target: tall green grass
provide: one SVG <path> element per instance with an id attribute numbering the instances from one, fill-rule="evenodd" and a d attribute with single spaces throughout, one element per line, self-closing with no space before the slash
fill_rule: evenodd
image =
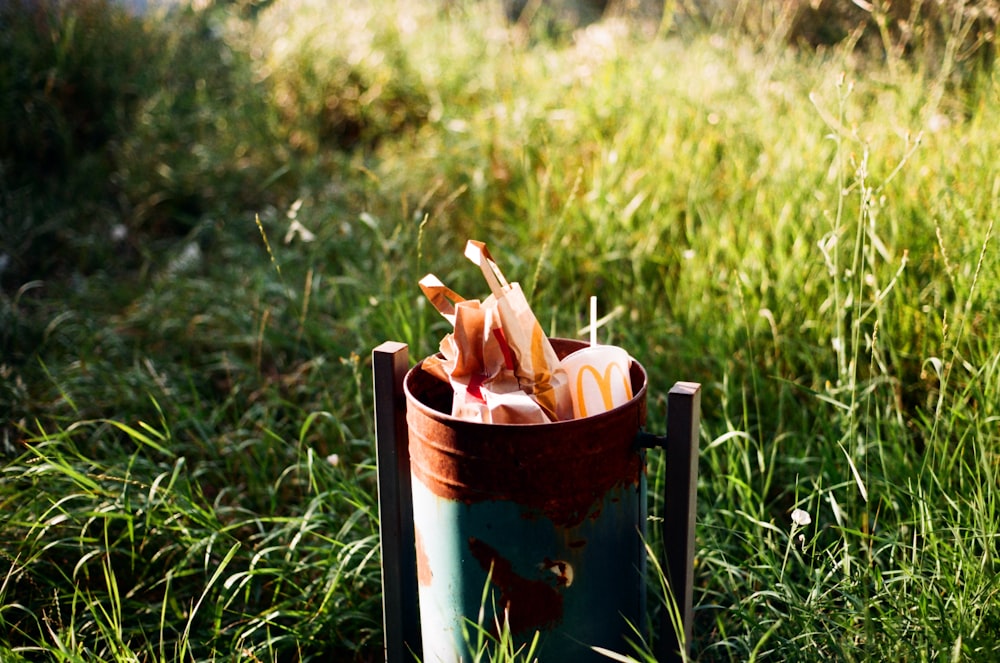
<path id="1" fill-rule="evenodd" d="M 757 42 L 740 32 L 681 27 L 654 35 L 629 21 L 607 20 L 555 41 L 506 26 L 496 3 L 313 3 L 304 1 L 260 8 L 251 16 L 224 5 L 121 24 L 163 39 L 150 61 L 157 83 L 141 89 L 99 169 L 71 158 L 73 178 L 112 176 L 124 197 L 96 197 L 110 224 L 126 226 L 132 254 L 101 248 L 100 260 L 81 264 L 76 242 L 6 271 L 0 304 L 0 635 L 2 660 L 372 660 L 381 657 L 381 620 L 368 352 L 386 338 L 407 341 L 414 359 L 432 353 L 446 328 L 421 297 L 415 282 L 430 270 L 466 296 L 483 296 L 484 284 L 460 254 L 466 238 L 485 239 L 511 278 L 521 281 L 548 332 L 576 337 L 592 293 L 612 315 L 601 340 L 624 345 L 650 371 L 650 428 L 661 432 L 665 395 L 676 379 L 703 383 L 693 655 L 696 660 L 997 660 L 997 460 L 1000 447 L 1000 340 L 997 254 L 999 89 L 994 70 L 954 67 L 955 51 L 926 49 L 916 58 L 864 59 L 844 45 L 814 52 Z M 11 177 L 11 154 L 4 156 L 3 223 L 27 223 L 36 251 L 92 210 Z M 664 458 L 650 454 L 654 514 Z M 651 579 L 651 619 L 665 598 L 655 574 Z M 523 655 L 501 641 L 497 659 Z M 794 508 L 809 513 L 809 525 L 792 522 Z"/>

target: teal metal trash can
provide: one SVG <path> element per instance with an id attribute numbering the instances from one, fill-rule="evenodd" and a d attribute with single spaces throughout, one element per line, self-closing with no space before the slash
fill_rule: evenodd
<path id="1" fill-rule="evenodd" d="M 505 623 L 517 643 L 527 643 L 540 632 L 538 659 L 545 663 L 606 661 L 592 646 L 623 653 L 632 652 L 628 640 L 645 631 L 645 548 L 646 496 L 645 453 L 637 440 L 646 415 L 646 371 L 633 359 L 631 370 L 633 400 L 611 411 L 584 419 L 537 425 L 501 425 L 470 422 L 450 416 L 452 387 L 415 366 L 404 379 L 422 658 L 426 663 L 454 663 L 471 660 L 480 629 L 495 636 Z M 553 339 L 552 344 L 560 358 L 585 345 L 578 341 Z"/>

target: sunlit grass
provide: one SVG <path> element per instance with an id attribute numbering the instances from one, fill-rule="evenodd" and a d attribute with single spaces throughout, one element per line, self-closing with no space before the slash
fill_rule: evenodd
<path id="1" fill-rule="evenodd" d="M 918 60 L 867 61 L 836 47 L 814 52 L 755 43 L 734 32 L 679 29 L 660 37 L 625 21 L 606 21 L 555 41 L 506 27 L 496 3 L 302 3 L 279 3 L 240 18 L 236 9 L 163 18 L 177 29 L 158 67 L 195 42 L 190 68 L 139 94 L 129 130 L 109 144 L 110 161 L 76 176 L 112 171 L 120 196 L 78 206 L 27 197 L 28 185 L 0 171 L 4 228 L 48 218 L 30 237 L 39 251 L 50 233 L 72 238 L 50 257 L 71 260 L 91 245 L 86 264 L 52 266 L 48 255 L 7 268 L 0 298 L 0 658 L 7 660 L 375 660 L 381 656 L 381 617 L 368 356 L 385 339 L 407 341 L 414 360 L 432 352 L 446 329 L 424 302 L 415 282 L 430 270 L 468 297 L 485 294 L 460 252 L 467 238 L 485 239 L 512 279 L 524 283 L 540 320 L 553 335 L 574 336 L 585 323 L 588 296 L 620 312 L 601 332 L 643 362 L 650 374 L 650 428 L 661 433 L 665 394 L 676 379 L 700 381 L 704 390 L 695 584 L 694 656 L 698 660 L 991 660 L 1000 626 L 996 557 L 1000 396 L 997 127 L 1000 99 L 995 73 Z M 663 457 L 650 453 L 651 509 L 658 514 Z M 651 619 L 665 604 L 656 575 L 650 579 Z M 502 641 L 499 658 L 525 654 Z"/>

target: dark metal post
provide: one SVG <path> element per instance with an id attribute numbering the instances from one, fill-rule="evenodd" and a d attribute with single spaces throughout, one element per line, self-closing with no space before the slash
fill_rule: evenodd
<path id="1" fill-rule="evenodd" d="M 699 383 L 676 382 L 668 394 L 666 449 L 666 466 L 663 523 L 663 537 L 669 585 L 678 609 L 683 632 L 683 653 L 672 621 L 665 615 L 661 627 L 661 661 L 686 661 L 691 644 L 693 620 L 693 567 L 695 544 L 695 526 L 701 392 Z"/>
<path id="2" fill-rule="evenodd" d="M 410 663 L 421 656 L 410 464 L 403 383 L 408 367 L 408 349 L 407 344 L 389 341 L 372 350 L 375 404 L 376 445 L 383 601 L 383 623 L 385 634 L 385 654 L 387 663 Z"/>

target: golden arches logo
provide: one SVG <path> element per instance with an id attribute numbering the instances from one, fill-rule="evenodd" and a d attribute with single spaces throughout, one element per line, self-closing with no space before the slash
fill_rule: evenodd
<path id="1" fill-rule="evenodd" d="M 583 365 L 577 373 L 576 388 L 577 402 L 581 417 L 588 416 L 586 403 L 585 378 L 588 374 L 592 376 L 601 396 L 604 408 L 602 411 L 612 410 L 615 405 L 613 399 L 614 373 L 617 372 L 622 381 L 623 388 L 626 395 L 626 401 L 633 397 L 628 372 L 618 363 L 610 361 L 605 368 L 603 376 L 597 368 L 590 364 Z"/>

